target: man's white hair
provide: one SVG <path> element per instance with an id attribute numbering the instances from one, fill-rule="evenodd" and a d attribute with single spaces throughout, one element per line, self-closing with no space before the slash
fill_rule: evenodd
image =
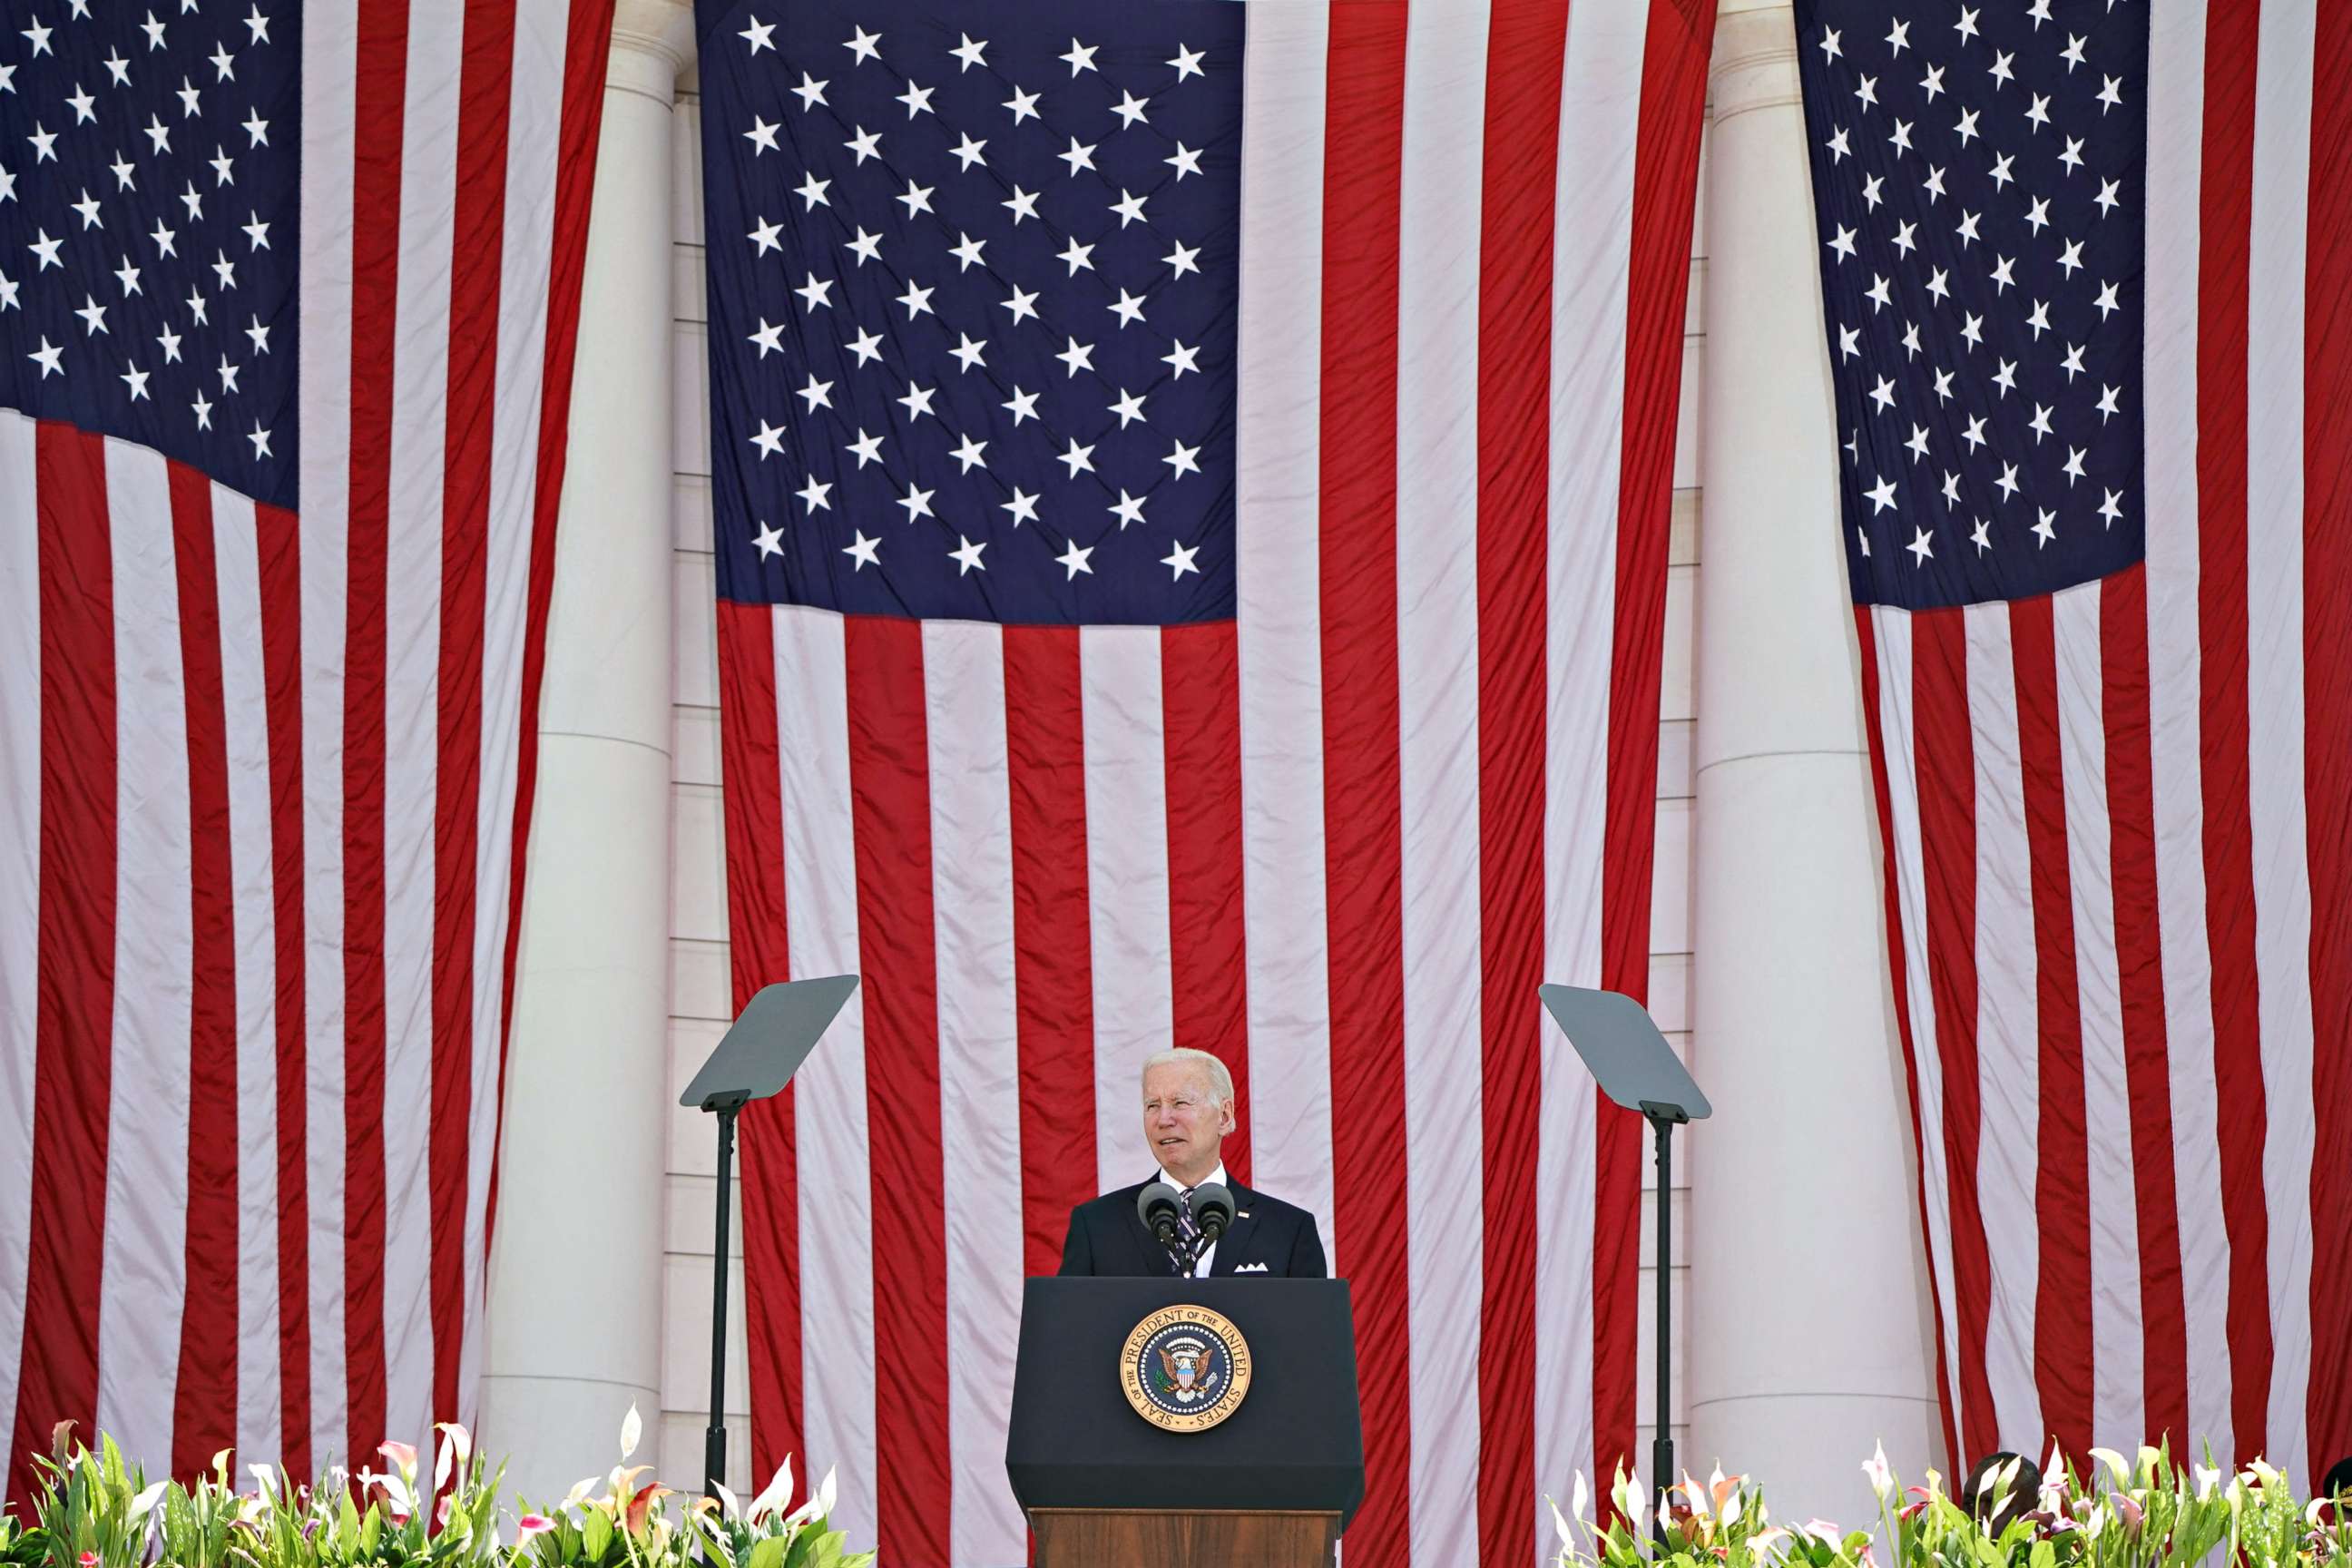
<path id="1" fill-rule="evenodd" d="M 1203 1071 L 1209 1079 L 1212 1094 L 1216 1100 L 1229 1107 L 1235 1105 L 1235 1093 L 1231 1073 L 1223 1060 L 1212 1053 L 1191 1047 L 1176 1047 L 1155 1053 L 1145 1061 L 1142 1070 L 1147 1076 L 1153 1068 L 1167 1066 L 1183 1066 L 1196 1068 Z"/>

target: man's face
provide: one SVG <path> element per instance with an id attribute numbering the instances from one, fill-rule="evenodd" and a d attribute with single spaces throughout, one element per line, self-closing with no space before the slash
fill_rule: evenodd
<path id="1" fill-rule="evenodd" d="M 1143 1121 L 1145 1133 L 1154 1155 L 1167 1173 L 1182 1185 L 1196 1185 L 1217 1167 L 1223 1138 L 1234 1128 L 1231 1108 L 1216 1101 L 1206 1072 L 1187 1063 L 1172 1063 L 1153 1067 L 1145 1073 L 1143 1087 Z"/>

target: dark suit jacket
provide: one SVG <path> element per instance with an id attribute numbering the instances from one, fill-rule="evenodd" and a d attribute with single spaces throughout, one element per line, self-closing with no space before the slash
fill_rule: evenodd
<path id="1" fill-rule="evenodd" d="M 1212 1264 L 1212 1277 L 1232 1277 L 1243 1264 L 1262 1264 L 1267 1277 L 1326 1278 L 1328 1270 L 1313 1215 L 1293 1205 L 1233 1183 L 1236 1212 L 1233 1226 L 1218 1242 Z M 1144 1226 L 1137 1211 L 1137 1200 L 1145 1184 L 1137 1184 L 1076 1206 L 1072 1212 L 1059 1273 L 1064 1276 L 1175 1277 L 1177 1269 L 1168 1252 Z"/>

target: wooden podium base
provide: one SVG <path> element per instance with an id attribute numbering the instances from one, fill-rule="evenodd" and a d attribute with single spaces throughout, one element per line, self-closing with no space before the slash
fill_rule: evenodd
<path id="1" fill-rule="evenodd" d="M 1328 1568 L 1340 1533 L 1338 1512 L 1207 1510 L 1034 1509 L 1028 1513 L 1035 1539 L 1034 1568 Z"/>

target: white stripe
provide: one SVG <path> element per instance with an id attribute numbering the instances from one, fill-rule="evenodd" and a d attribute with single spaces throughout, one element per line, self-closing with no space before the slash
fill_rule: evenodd
<path id="1" fill-rule="evenodd" d="M 1160 633 L 1157 626 L 1087 626 L 1080 630 L 1080 679 L 1094 1024 L 1095 1099 L 1099 1191 L 1115 1190 L 1139 1179 L 1136 1131 L 1142 1061 L 1173 1043 L 1165 750 L 1161 698 Z"/>
<path id="2" fill-rule="evenodd" d="M 1919 814 L 1912 684 L 1912 620 L 1906 611 L 1877 605 L 1871 613 L 1878 649 L 1880 714 L 1893 844 L 1901 931 L 1887 934 L 1903 944 L 1906 994 L 1896 1000 L 1908 1013 L 1916 1072 L 1921 1173 L 1927 1194 L 1928 1261 L 1939 1295 L 1945 1365 L 1956 1369 L 1962 1364 L 1950 1236 L 1950 1185 L 1944 1142 L 1945 1110 L 1932 987 L 1927 965 L 1924 861 Z M 1979 1435 L 1959 1431 L 1962 1452 L 1979 1451 Z M 1957 1399 L 1952 1412 L 1956 1429 L 1964 1425 Z"/>
<path id="3" fill-rule="evenodd" d="M 429 1450 L 433 1369 L 430 1104 L 435 1069 L 436 809 L 438 770 L 443 506 L 458 90 L 465 31 L 462 0 L 416 0 L 409 16 L 403 147 L 387 550 L 384 788 L 384 1255 L 383 1274 L 386 1434 Z M 395 1094 L 420 1097 L 396 1106 Z"/>
<path id="4" fill-rule="evenodd" d="M 329 6 L 306 16 L 302 39 L 303 127 L 299 396 L 302 418 L 299 489 L 302 660 L 301 703 L 305 953 L 305 1039 L 310 1432 L 313 1464 L 349 1456 L 343 1306 L 344 1072 L 343 1048 L 342 711 L 345 667 L 350 436 L 351 187 L 356 140 L 352 107 L 357 19 L 350 7 Z"/>
<path id="5" fill-rule="evenodd" d="M 1590 987 L 1601 984 L 1602 912 L 1611 899 L 1602 880 L 1607 821 L 1610 691 L 1614 668 L 1616 562 L 1634 171 L 1647 0 L 1580 0 L 1570 11 L 1558 153 L 1553 255 L 1548 539 L 1544 979 Z M 1521 1000 L 1541 1039 L 1543 1102 L 1562 1111 L 1541 1119 L 1536 1188 L 1538 1220 L 1534 1489 L 1547 1479 L 1614 1465 L 1616 1454 L 1596 1454 L 1593 1413 L 1594 1322 L 1592 1280 L 1599 1100 L 1590 1075 L 1531 995 Z M 1549 1540 L 1538 1500 L 1538 1542 Z"/>
<path id="6" fill-rule="evenodd" d="M 509 117 L 485 579 L 480 769 L 478 799 L 472 1038 L 474 1061 L 464 1239 L 465 1313 L 458 1389 L 458 1420 L 470 1427 L 476 1417 L 484 1347 L 488 1193 L 498 1130 L 499 1065 L 503 1056 L 505 954 L 509 925 L 530 561 L 535 508 L 556 178 L 570 7 L 562 4 L 516 6 Z"/>
<path id="7" fill-rule="evenodd" d="M 1003 1479 L 1007 1426 L 1001 1353 L 1018 1341 L 1024 1268 L 1023 1212 L 991 1185 L 992 1176 L 1020 1171 L 1020 1087 L 1003 630 L 994 625 L 931 621 L 923 627 L 940 1045 L 954 1066 L 940 1073 L 941 1125 L 957 1130 L 943 1191 L 950 1383 L 950 1559 L 957 1563 L 1015 1563 L 1026 1557 L 1026 1521 Z"/>
<path id="8" fill-rule="evenodd" d="M 2304 748 L 2303 592 L 2305 246 L 2315 20 L 2307 5 L 2274 7 L 2263 16 L 2258 61 L 2248 299 L 2247 494 L 2249 778 L 2263 1063 L 2270 1115 L 2263 1163 L 2273 1358 L 2263 1453 L 2292 1474 L 2305 1473 L 2306 1385 L 2310 1363 L 2309 1314 L 2313 1027 L 2308 965 L 2310 922 Z"/>
<path id="9" fill-rule="evenodd" d="M 2205 12 L 2198 5 L 2150 9 L 2146 311 L 2146 526 L 2152 800 L 2172 1138 L 2186 1333 L 2189 1431 L 2221 1456 L 2234 1456 L 2227 1316 L 2231 1262 L 2221 1178 L 2202 838 L 2197 443 L 2200 247 L 2184 239 L 2200 227 Z"/>
<path id="10" fill-rule="evenodd" d="M 794 1079 L 803 1344 L 804 1449 L 812 1463 L 837 1466 L 845 1478 L 876 1476 L 872 1207 L 862 993 L 854 994 L 823 1043 Z M 790 974 L 800 978 L 856 972 L 859 960 L 844 621 L 827 612 L 784 606 L 774 612 L 774 646 Z M 872 1487 L 845 1487 L 834 1522 L 855 1541 L 874 1539 L 876 1504 Z"/>
<path id="11" fill-rule="evenodd" d="M 29 1266 L 36 1062 L 40 853 L 40 584 L 34 421 L 7 410 L 0 413 L 0 513 L 15 521 L 0 531 L 0 1494 L 10 1473 Z"/>
<path id="12" fill-rule="evenodd" d="M 98 1423 L 134 1453 L 170 1455 L 185 1286 L 185 1224 L 194 949 L 189 771 L 172 506 L 164 461 L 152 451 L 110 439 L 105 443 L 107 498 L 112 556 L 117 777 L 111 1086 L 109 1098 L 103 1257 L 99 1305 Z"/>
<path id="13" fill-rule="evenodd" d="M 1447 1568 L 1460 1560 L 1463 1521 L 1475 1519 L 1480 1424 L 1477 1394 L 1483 1253 L 1482 1067 L 1476 548 L 1472 518 L 1477 500 L 1477 268 L 1463 265 L 1462 237 L 1479 232 L 1488 14 L 1483 0 L 1452 6 L 1414 6 L 1408 15 L 1400 195 L 1397 553 L 1402 948 L 1411 1421 L 1411 1560 L 1416 1568 Z"/>
<path id="14" fill-rule="evenodd" d="M 1253 1184 L 1312 1211 L 1329 1248 L 1333 1274 L 1344 1272 L 1333 1220 L 1320 637 L 1318 610 L 1323 136 L 1328 13 L 1323 6 L 1261 3 L 1251 5 L 1243 91 L 1250 134 L 1243 140 L 1236 487 L 1237 639 Z"/>
<path id="15" fill-rule="evenodd" d="M 2104 1445 L 2134 1444 L 2144 1432 L 2144 1361 L 2133 1135 L 2117 962 L 2105 759 L 2099 585 L 2094 583 L 2053 595 L 2055 670 L 2084 1083 L 2084 1120 L 2086 1130 L 2093 1345 L 2093 1435 Z"/>
<path id="16" fill-rule="evenodd" d="M 222 681 L 236 1027 L 238 1248 L 236 1440 L 244 1462 L 275 1462 L 280 1453 L 281 1365 L 278 1258 L 278 1115 L 274 846 L 262 610 L 255 505 L 251 500 L 216 483 L 211 489 Z"/>
<path id="17" fill-rule="evenodd" d="M 2010 611 L 1998 602 L 1963 610 L 1972 759 L 1976 892 L 1973 939 L 1977 981 L 1977 1058 L 1979 1101 L 1976 1188 L 1990 1273 L 1984 1363 L 1999 1430 L 1976 1436 L 1970 1454 L 1999 1447 L 2041 1458 L 2046 1437 L 2033 1368 L 2041 1228 L 2037 1216 L 2039 1089 L 2038 1000 L 2029 839 L 2026 827 Z"/>

